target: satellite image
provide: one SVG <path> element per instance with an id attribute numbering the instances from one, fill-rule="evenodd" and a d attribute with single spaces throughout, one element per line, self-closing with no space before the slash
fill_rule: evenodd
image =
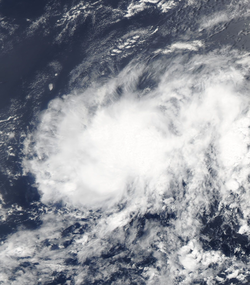
<path id="1" fill-rule="evenodd" d="M 119 285 L 183 285 L 250 284 L 250 0 L 0 0 L 0 284 L 7 285 Z"/>

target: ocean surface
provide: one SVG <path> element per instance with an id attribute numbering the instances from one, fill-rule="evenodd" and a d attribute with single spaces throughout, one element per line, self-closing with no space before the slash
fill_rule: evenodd
<path id="1" fill-rule="evenodd" d="M 0 284 L 23 285 L 54 285 L 58 284 L 77 285 L 129 285 L 250 284 L 250 2 L 246 0 L 116 0 L 83 1 L 77 0 L 0 0 Z"/>

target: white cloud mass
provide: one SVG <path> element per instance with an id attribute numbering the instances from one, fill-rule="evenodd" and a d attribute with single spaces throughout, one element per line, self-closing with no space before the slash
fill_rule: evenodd
<path id="1" fill-rule="evenodd" d="M 247 179 L 246 167 L 249 163 L 248 147 L 249 101 L 243 88 L 244 77 L 241 70 L 231 63 L 231 68 L 225 68 L 230 59 L 220 53 L 211 53 L 205 56 L 195 56 L 187 62 L 185 58 L 176 60 L 165 70 L 157 87 L 142 94 L 135 89 L 143 71 L 151 69 L 152 73 L 162 68 L 164 58 L 152 67 L 131 66 L 103 86 L 93 87 L 82 93 L 68 95 L 51 101 L 47 109 L 42 113 L 36 130 L 25 142 L 27 156 L 23 163 L 25 171 L 29 171 L 35 175 L 38 187 L 42 194 L 42 202 L 47 203 L 62 201 L 73 206 L 90 208 L 111 206 L 122 200 L 129 201 L 137 199 L 145 200 L 145 197 L 171 195 L 171 184 L 177 176 L 185 178 L 187 170 L 192 173 L 188 188 L 195 189 L 203 181 L 208 173 L 206 158 L 209 148 L 214 147 L 214 164 L 220 177 L 219 181 L 221 189 L 229 190 L 232 172 L 235 167 L 239 167 L 240 177 L 236 179 L 240 185 Z M 119 86 L 123 86 L 123 94 L 120 98 L 115 91 Z"/>

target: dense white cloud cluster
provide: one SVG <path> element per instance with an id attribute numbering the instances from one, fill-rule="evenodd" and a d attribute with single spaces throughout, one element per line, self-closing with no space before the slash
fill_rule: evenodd
<path id="1" fill-rule="evenodd" d="M 41 116 L 37 129 L 26 143 L 26 153 L 33 153 L 32 158 L 24 160 L 25 170 L 34 173 L 38 187 L 42 194 L 42 200 L 46 203 L 60 201 L 76 206 L 98 207 L 111 206 L 123 199 L 127 200 L 150 195 L 161 195 L 171 192 L 169 185 L 176 176 L 185 178 L 187 169 L 192 172 L 192 178 L 189 182 L 189 189 L 196 189 L 209 173 L 205 158 L 212 146 L 215 153 L 214 160 L 210 162 L 216 164 L 221 188 L 232 188 L 231 178 L 235 167 L 239 168 L 241 178 L 235 178 L 240 186 L 247 178 L 246 167 L 249 163 L 248 150 L 248 126 L 250 122 L 248 110 L 249 100 L 241 86 L 244 80 L 242 72 L 235 67 L 225 68 L 229 60 L 220 54 L 212 53 L 206 56 L 196 56 L 184 64 L 185 59 L 179 59 L 170 65 L 166 72 L 161 75 L 161 80 L 157 87 L 140 96 L 136 93 L 136 85 L 144 67 L 129 68 L 116 78 L 107 83 L 104 87 L 91 88 L 82 94 L 69 95 L 53 100 Z M 119 85 L 123 85 L 124 93 L 121 98 L 114 92 Z M 160 69 L 161 61 L 153 67 Z M 30 149 L 30 141 L 34 146 Z"/>

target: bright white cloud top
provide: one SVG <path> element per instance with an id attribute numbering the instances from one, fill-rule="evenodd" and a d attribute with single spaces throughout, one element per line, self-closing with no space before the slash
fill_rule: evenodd
<path id="1" fill-rule="evenodd" d="M 246 168 L 249 164 L 248 144 L 249 100 L 243 86 L 244 76 L 237 67 L 225 68 L 228 59 L 220 54 L 211 53 L 205 57 L 196 56 L 184 64 L 184 60 L 171 64 L 163 74 L 157 87 L 143 95 L 135 91 L 139 76 L 145 67 L 130 67 L 116 78 L 111 80 L 101 87 L 94 87 L 82 93 L 70 95 L 52 100 L 47 109 L 41 114 L 38 128 L 26 141 L 26 153 L 33 156 L 24 160 L 25 170 L 34 173 L 38 187 L 42 194 L 42 201 L 46 203 L 61 201 L 71 206 L 92 208 L 111 206 L 120 201 L 132 201 L 136 199 L 144 201 L 151 197 L 171 196 L 171 184 L 180 179 L 189 180 L 188 186 L 191 195 L 193 189 L 201 197 L 206 190 L 201 186 L 208 174 L 207 158 L 208 154 L 213 157 L 211 162 L 214 166 L 217 178 L 215 178 L 223 196 L 224 191 L 235 190 L 247 180 Z M 123 94 L 120 98 L 115 91 L 118 86 L 123 86 Z M 235 168 L 239 169 L 236 177 L 231 178 Z M 154 66 L 156 72 L 160 68 L 162 61 Z M 204 66 L 198 73 L 197 70 L 199 66 Z"/>

